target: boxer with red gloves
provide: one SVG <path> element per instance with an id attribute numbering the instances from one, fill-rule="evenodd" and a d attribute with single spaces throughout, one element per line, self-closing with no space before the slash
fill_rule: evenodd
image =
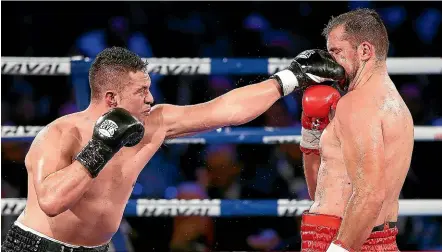
<path id="1" fill-rule="evenodd" d="M 382 20 L 374 10 L 366 9 L 359 9 L 350 11 L 330 20 L 323 33 L 327 40 L 327 50 L 338 63 L 345 69 L 347 93 L 341 97 L 329 87 L 313 86 L 306 89 L 303 97 L 302 136 L 300 147 L 303 152 L 305 176 L 313 203 L 309 210 L 303 214 L 301 227 L 302 251 L 317 252 L 380 251 L 399 251 L 396 241 L 398 230 L 396 226 L 399 209 L 399 196 L 409 168 L 414 144 L 414 126 L 411 114 L 389 76 L 386 62 L 388 51 L 388 35 Z"/>
<path id="2" fill-rule="evenodd" d="M 304 93 L 302 99 L 302 106 L 303 110 L 301 118 L 302 126 L 300 148 L 303 153 L 305 173 L 308 188 L 310 197 L 315 201 L 315 196 L 317 181 L 317 176 L 320 165 L 326 166 L 326 162 L 321 163 L 320 141 L 324 150 L 330 143 L 327 137 L 321 143 L 321 137 L 324 130 L 335 131 L 336 125 L 327 128 L 333 120 L 341 95 L 334 87 L 323 85 L 315 85 L 307 88 Z M 341 241 L 336 239 L 342 218 L 332 215 L 318 213 L 303 213 L 301 231 L 302 241 L 302 251 L 321 251 L 334 252 L 346 252 L 354 250 Z M 395 222 L 389 222 L 384 225 L 374 227 L 371 235 L 363 246 L 363 251 L 385 251 L 396 250 L 395 237 L 397 230 L 395 227 Z M 323 161 L 329 161 L 327 157 L 330 153 L 325 153 L 325 157 Z M 333 188 L 326 186 L 324 190 Z M 340 183 L 340 179 L 334 182 Z"/>

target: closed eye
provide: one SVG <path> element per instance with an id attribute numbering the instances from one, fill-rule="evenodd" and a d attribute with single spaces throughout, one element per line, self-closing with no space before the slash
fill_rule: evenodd
<path id="1" fill-rule="evenodd" d="M 138 91 L 134 92 L 137 94 L 143 94 L 148 92 L 148 88 L 149 87 L 146 86 L 142 87 L 136 90 Z"/>
<path id="2" fill-rule="evenodd" d="M 330 48 L 329 51 L 330 53 L 335 54 L 336 54 L 342 51 L 341 49 L 335 48 Z"/>

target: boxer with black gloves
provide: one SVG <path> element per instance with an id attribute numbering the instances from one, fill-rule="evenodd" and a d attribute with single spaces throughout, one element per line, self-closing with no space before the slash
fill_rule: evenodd
<path id="1" fill-rule="evenodd" d="M 137 55 L 123 48 L 107 48 L 96 57 L 89 71 L 89 78 L 91 89 L 91 102 L 86 110 L 65 116 L 54 121 L 38 134 L 27 155 L 25 162 L 28 173 L 28 197 L 26 207 L 8 234 L 2 247 L 2 251 L 23 251 L 27 249 L 34 251 L 106 251 L 110 240 L 120 224 L 126 205 L 139 174 L 165 140 L 215 129 L 226 126 L 244 124 L 256 118 L 267 110 L 282 97 L 290 93 L 327 80 L 342 80 L 344 73 L 341 66 L 332 61 L 328 53 L 319 50 L 307 51 L 299 55 L 288 68 L 259 83 L 235 89 L 210 101 L 196 105 L 178 106 L 167 104 L 159 104 L 151 108 L 153 98 L 149 90 L 150 78 L 146 73 L 146 63 Z"/>
<path id="2" fill-rule="evenodd" d="M 144 136 L 144 127 L 140 121 L 123 108 L 114 108 L 105 113 L 98 119 L 93 128 L 92 138 L 88 142 L 84 148 L 79 152 L 75 158 L 79 163 L 74 163 L 70 165 L 71 170 L 83 166 L 91 178 L 96 178 L 105 166 L 122 147 L 132 147 L 138 144 Z M 52 238 L 31 229 L 18 222 L 17 221 L 8 234 L 2 247 L 2 251 L 8 252 L 17 251 L 44 251 L 48 252 L 55 251 L 72 251 L 69 249 L 76 249 L 84 251 L 94 251 L 99 252 L 108 250 L 108 245 L 95 246 L 88 249 L 85 247 L 67 245 L 62 242 L 55 242 Z M 74 195 L 70 192 L 66 191 L 65 197 L 58 199 L 57 204 L 46 205 L 45 199 L 41 198 L 39 200 L 40 207 L 50 215 L 54 216 L 73 207 L 70 203 L 71 199 Z M 68 184 L 72 182 L 72 178 L 66 177 L 65 182 Z M 69 168 L 65 167 L 64 169 L 65 173 Z M 93 181 L 85 178 L 84 181 Z M 75 191 L 77 188 L 70 188 Z M 80 172 L 84 176 L 85 172 Z"/>

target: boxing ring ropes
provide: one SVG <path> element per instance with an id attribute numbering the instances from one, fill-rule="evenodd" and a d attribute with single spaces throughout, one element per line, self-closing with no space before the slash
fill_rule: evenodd
<path id="1" fill-rule="evenodd" d="M 308 200 L 281 199 L 267 200 L 231 200 L 213 199 L 209 200 L 143 199 L 129 200 L 124 213 L 125 216 L 187 216 L 191 215 L 228 217 L 233 216 L 298 216 L 313 203 Z M 148 58 L 149 64 L 148 69 L 149 73 L 157 73 L 163 75 L 208 75 L 212 74 L 227 75 L 243 75 L 256 74 L 269 75 L 289 65 L 291 59 L 271 58 L 267 59 L 235 58 L 221 58 L 217 59 L 203 58 Z M 70 76 L 75 89 L 76 101 L 79 109 L 85 109 L 89 102 L 89 92 L 87 72 L 93 59 L 80 57 L 48 58 L 2 57 L 2 75 L 21 75 Z M 170 144 L 218 144 L 222 143 L 243 144 L 267 144 L 300 143 L 300 128 L 258 128 L 236 127 L 234 128 L 224 128 L 190 137 L 181 138 L 165 141 Z M 442 74 L 442 58 L 388 58 L 387 63 L 390 74 L 410 75 L 415 74 Z M 399 216 L 442 216 L 442 199 L 413 199 L 409 200 L 400 200 Z M 24 126 L 2 126 L 2 142 L 13 141 L 31 141 L 43 126 Z M 427 127 L 415 126 L 415 141 L 442 141 L 442 127 Z M 20 214 L 25 207 L 26 199 L 16 198 L 1 198 L 2 216 Z"/>

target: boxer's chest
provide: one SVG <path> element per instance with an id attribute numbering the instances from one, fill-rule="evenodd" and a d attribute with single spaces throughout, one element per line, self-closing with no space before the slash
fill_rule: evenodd
<path id="1" fill-rule="evenodd" d="M 117 204 L 124 203 L 130 196 L 139 173 L 144 166 L 138 163 L 134 162 L 137 153 L 137 149 L 124 148 L 117 153 L 106 165 L 96 178 L 94 179 L 92 187 L 84 195 L 84 199 L 95 200 L 102 200 L 107 199 Z"/>
<path id="2" fill-rule="evenodd" d="M 157 150 L 161 145 L 161 138 L 156 141 L 152 141 L 144 145 L 142 144 L 132 147 L 124 147 L 117 152 L 94 180 L 92 186 L 84 195 L 83 199 L 91 202 L 106 201 L 110 204 L 119 205 L 125 205 L 131 194 L 137 179 L 141 171 L 148 162 L 150 158 Z M 79 146 L 75 153 L 81 152 L 81 146 L 85 146 L 92 133 L 92 132 L 83 131 L 82 139 L 85 139 Z M 143 151 L 140 150 L 147 146 L 147 148 Z"/>
<path id="3" fill-rule="evenodd" d="M 105 234 L 112 234 L 117 230 L 128 201 L 131 195 L 132 191 L 140 170 L 140 167 L 133 162 L 137 153 L 136 150 L 131 150 L 127 148 L 116 154 L 107 164 L 97 177 L 93 181 L 91 188 L 85 192 L 72 211 L 82 221 L 81 225 L 86 226 L 91 222 L 96 227 L 100 227 L 100 231 L 95 231 L 94 235 L 101 237 Z"/>
<path id="4" fill-rule="evenodd" d="M 320 147 L 321 157 L 330 159 L 331 158 L 341 158 L 342 156 L 340 148 L 340 143 L 337 137 L 335 130 L 336 130 L 335 125 L 335 120 L 332 120 L 329 125 L 325 128 L 321 136 L 320 143 Z"/>

